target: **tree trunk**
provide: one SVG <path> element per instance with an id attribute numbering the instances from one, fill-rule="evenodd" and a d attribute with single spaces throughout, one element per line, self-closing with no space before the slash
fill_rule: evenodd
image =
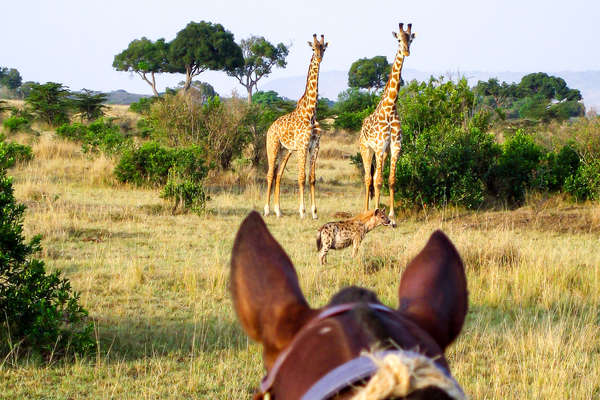
<path id="1" fill-rule="evenodd" d="M 248 100 L 248 105 L 251 105 L 252 103 L 252 86 L 247 86 L 248 97 L 247 102 Z"/>
<path id="2" fill-rule="evenodd" d="M 187 92 L 191 86 L 192 80 L 192 70 L 190 66 L 186 66 L 186 78 L 185 83 L 183 89 L 184 92 Z"/>

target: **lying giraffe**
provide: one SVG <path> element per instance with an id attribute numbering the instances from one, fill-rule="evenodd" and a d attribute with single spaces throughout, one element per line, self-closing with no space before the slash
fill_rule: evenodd
<path id="1" fill-rule="evenodd" d="M 312 218 L 317 219 L 317 211 L 315 201 L 315 171 L 321 131 L 315 117 L 318 92 L 318 85 L 319 67 L 328 44 L 324 42 L 324 35 L 320 35 L 322 40 L 318 40 L 315 33 L 312 42 L 307 42 L 313 51 L 309 68 L 305 92 L 298 102 L 295 110 L 279 118 L 272 124 L 267 133 L 266 144 L 268 162 L 267 185 L 267 198 L 264 210 L 264 215 L 270 215 L 270 198 L 277 157 L 282 145 L 284 153 L 277 171 L 274 194 L 274 210 L 278 218 L 281 216 L 279 199 L 280 189 L 280 181 L 291 153 L 297 151 L 298 157 L 299 214 L 302 219 L 305 215 L 304 194 L 306 159 L 308 152 L 310 160 L 310 173 L 309 177 Z"/>
<path id="2" fill-rule="evenodd" d="M 380 101 L 374 112 L 363 120 L 360 136 L 359 143 L 365 173 L 364 178 L 365 189 L 364 206 L 363 212 L 369 209 L 369 188 L 371 184 L 371 165 L 373 154 L 375 154 L 376 162 L 376 170 L 374 176 L 375 183 L 374 187 L 375 207 L 379 207 L 380 191 L 383 181 L 382 170 L 387 154 L 388 147 L 391 154 L 389 183 L 390 193 L 390 208 L 389 217 L 394 219 L 394 197 L 395 171 L 396 165 L 400 151 L 402 137 L 401 126 L 397 111 L 396 102 L 401 80 L 401 72 L 405 56 L 410 56 L 410 45 L 415 36 L 411 31 L 412 24 L 408 24 L 407 32 L 403 30 L 403 23 L 399 23 L 399 34 L 393 32 L 393 36 L 397 39 L 399 46 L 389 78 Z"/>

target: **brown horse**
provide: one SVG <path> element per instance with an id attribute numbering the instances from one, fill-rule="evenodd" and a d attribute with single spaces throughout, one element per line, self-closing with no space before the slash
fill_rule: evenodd
<path id="1" fill-rule="evenodd" d="M 460 334 L 468 307 L 466 279 L 461 258 L 450 240 L 440 230 L 433 233 L 425 247 L 409 264 L 402 276 L 399 286 L 399 308 L 395 310 L 384 306 L 371 291 L 356 287 L 345 288 L 333 296 L 329 304 L 320 309 L 311 309 L 302 293 L 294 266 L 282 248 L 269 232 L 259 214 L 253 211 L 243 222 L 237 234 L 232 252 L 230 286 L 236 312 L 246 334 L 263 345 L 263 358 L 267 374 L 254 398 L 276 400 L 299 399 L 418 399 L 461 399 L 465 396 L 450 374 L 444 350 Z M 394 387 L 375 396 L 367 396 L 364 391 L 392 380 Z M 387 360 L 397 370 L 390 379 L 383 375 Z M 419 381 L 425 370 L 435 379 Z"/>

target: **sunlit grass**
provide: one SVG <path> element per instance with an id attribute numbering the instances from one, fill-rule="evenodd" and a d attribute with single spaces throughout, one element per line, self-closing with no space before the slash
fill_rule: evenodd
<path id="1" fill-rule="evenodd" d="M 169 205 L 158 198 L 158 191 L 116 184 L 111 175 L 115 160 L 82 154 L 78 146 L 44 134 L 32 143 L 36 159 L 9 172 L 15 176 L 16 197 L 27 205 L 25 235 L 42 234 L 44 249 L 40 255 L 51 269 L 60 268 L 71 281 L 96 324 L 97 353 L 71 362 L 58 361 L 46 366 L 31 356 L 5 359 L 0 368 L 1 398 L 217 398 L 222 399 L 249 398 L 263 373 L 260 346 L 249 342 L 236 321 L 227 287 L 231 246 L 238 226 L 250 210 L 261 210 L 264 204 L 263 172 L 251 172 L 243 185 L 233 177 L 214 177 L 206 214 L 171 215 Z M 526 398 L 587 399 L 600 397 L 600 206 L 591 204 L 574 206 L 563 199 L 532 199 L 520 210 L 472 213 L 457 209 L 404 214 L 397 229 L 379 228 L 366 236 L 355 260 L 349 250 L 330 252 L 326 268 L 319 265 L 315 243 L 316 229 L 340 211 L 357 212 L 361 207 L 361 178 L 345 156 L 356 152 L 353 138 L 323 135 L 322 142 L 323 157 L 318 160 L 318 221 L 297 218 L 296 157 L 290 158 L 282 190 L 282 219 L 269 217 L 266 224 L 294 261 L 307 299 L 315 307 L 324 305 L 337 290 L 347 285 L 361 285 L 373 289 L 384 303 L 396 307 L 399 277 L 405 265 L 420 250 L 433 230 L 442 228 L 455 243 L 466 264 L 470 296 L 470 309 L 462 335 L 450 348 L 448 355 L 453 373 L 472 399 Z"/>

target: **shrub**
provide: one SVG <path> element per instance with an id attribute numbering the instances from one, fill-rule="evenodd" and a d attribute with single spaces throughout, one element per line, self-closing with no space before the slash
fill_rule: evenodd
<path id="1" fill-rule="evenodd" d="M 561 190 L 567 177 L 575 174 L 580 164 L 580 156 L 572 144 L 566 144 L 557 152 L 549 152 L 542 158 L 541 162 L 536 171 L 533 186 L 538 189 L 542 190 L 555 191 Z"/>
<path id="2" fill-rule="evenodd" d="M 157 142 L 148 142 L 136 149 L 129 149 L 125 151 L 115 169 L 115 175 L 120 182 L 140 185 L 161 186 L 167 183 L 169 172 L 172 168 L 176 168 L 177 176 L 182 176 L 196 182 L 204 179 L 212 165 L 207 166 L 204 158 L 206 153 L 200 146 L 192 146 L 185 148 L 173 149 L 160 146 Z"/>
<path id="3" fill-rule="evenodd" d="M 588 163 L 582 163 L 577 169 L 576 173 L 566 178 L 564 185 L 565 192 L 569 193 L 576 201 L 591 200 L 600 200 L 600 159 L 595 159 Z"/>
<path id="4" fill-rule="evenodd" d="M 154 127 L 153 138 L 172 146 L 202 145 L 207 150 L 206 157 L 209 162 L 213 162 L 224 169 L 228 168 L 232 159 L 240 156 L 242 151 L 251 138 L 249 129 L 245 122 L 249 107 L 246 102 L 235 97 L 223 102 L 217 95 L 201 104 L 195 101 L 192 96 L 178 94 L 176 95 L 166 95 L 151 107 L 149 119 Z"/>
<path id="5" fill-rule="evenodd" d="M 468 130 L 456 128 L 449 132 L 442 132 L 435 130 L 426 131 L 417 136 L 409 152 L 402 153 L 396 168 L 396 179 L 395 190 L 396 196 L 402 199 L 404 204 L 420 205 L 425 204 L 432 206 L 447 204 L 463 205 L 468 208 L 478 208 L 484 200 L 486 193 L 486 183 L 489 178 L 490 171 L 499 152 L 499 147 L 494 141 L 494 137 L 475 128 Z M 389 163 L 384 170 L 384 181 L 386 185 L 389 174 Z"/>
<path id="6" fill-rule="evenodd" d="M 161 146 L 156 142 L 148 142 L 136 149 L 128 149 L 124 151 L 119 162 L 114 171 L 116 178 L 121 182 L 126 182 L 138 185 L 143 185 L 160 186 L 166 183 L 169 171 L 174 164 L 175 159 L 173 151 Z"/>
<path id="7" fill-rule="evenodd" d="M 121 133 L 119 127 L 115 126 L 112 122 L 103 119 L 99 119 L 86 126 L 80 123 L 66 124 L 61 125 L 56 131 L 57 135 L 72 140 L 81 142 L 83 151 L 86 152 L 96 152 L 101 151 L 109 155 L 118 153 L 131 146 L 131 139 Z"/>
<path id="8" fill-rule="evenodd" d="M 69 90 L 61 84 L 52 82 L 44 84 L 32 84 L 30 92 L 25 101 L 31 109 L 31 111 L 37 118 L 51 126 L 58 126 L 69 121 L 68 114 L 72 102 L 67 98 L 70 94 Z"/>
<path id="9" fill-rule="evenodd" d="M 181 174 L 177 167 L 173 167 L 170 171 L 167 183 L 162 190 L 160 196 L 161 198 L 173 200 L 174 202 L 173 212 L 175 212 L 180 205 L 183 209 L 190 209 L 196 213 L 200 213 L 204 210 L 207 199 L 208 199 L 204 191 L 203 185 L 201 181 L 196 181 L 185 176 L 185 174 Z"/>
<path id="10" fill-rule="evenodd" d="M 535 173 L 544 154 L 542 148 L 534 142 L 533 138 L 522 131 L 517 131 L 514 136 L 505 141 L 502 147 L 502 152 L 498 158 L 498 162 L 493 171 L 492 176 L 489 182 L 492 192 L 512 204 L 519 204 L 523 202 L 526 190 L 532 186 L 535 177 Z"/>
<path id="11" fill-rule="evenodd" d="M 145 115 L 149 114 L 151 106 L 158 98 L 156 97 L 141 97 L 137 102 L 133 102 L 129 105 L 129 109 L 133 112 L 134 112 Z"/>
<path id="12" fill-rule="evenodd" d="M 33 156 L 31 147 L 17 143 L 13 142 L 4 142 L 4 136 L 0 134 L 0 170 L 7 169 L 13 167 L 16 163 L 31 160 Z"/>
<path id="13" fill-rule="evenodd" d="M 337 117 L 334 123 L 334 127 L 354 131 L 360 130 L 363 119 L 373 111 L 380 99 L 377 95 L 362 91 L 356 88 L 351 88 L 341 93 L 338 97 L 338 101 L 334 106 L 332 112 L 336 113 Z"/>
<path id="14" fill-rule="evenodd" d="M 11 133 L 27 129 L 30 123 L 25 117 L 17 116 L 11 116 L 7 118 L 2 122 L 4 128 L 10 133 Z"/>
<path id="15" fill-rule="evenodd" d="M 36 236 L 28 242 L 23 238 L 23 213 L 26 207 L 16 203 L 13 193 L 12 183 L 3 170 L 0 173 L 0 313 L 2 317 L 0 328 L 0 351 L 6 355 L 15 343 L 46 356 L 64 355 L 68 352 L 84 353 L 94 348 L 93 325 L 87 319 L 88 312 L 79 305 L 79 295 L 72 291 L 68 280 L 60 276 L 60 272 L 46 273 L 43 262 L 32 257 L 40 248 L 40 237 Z"/>

